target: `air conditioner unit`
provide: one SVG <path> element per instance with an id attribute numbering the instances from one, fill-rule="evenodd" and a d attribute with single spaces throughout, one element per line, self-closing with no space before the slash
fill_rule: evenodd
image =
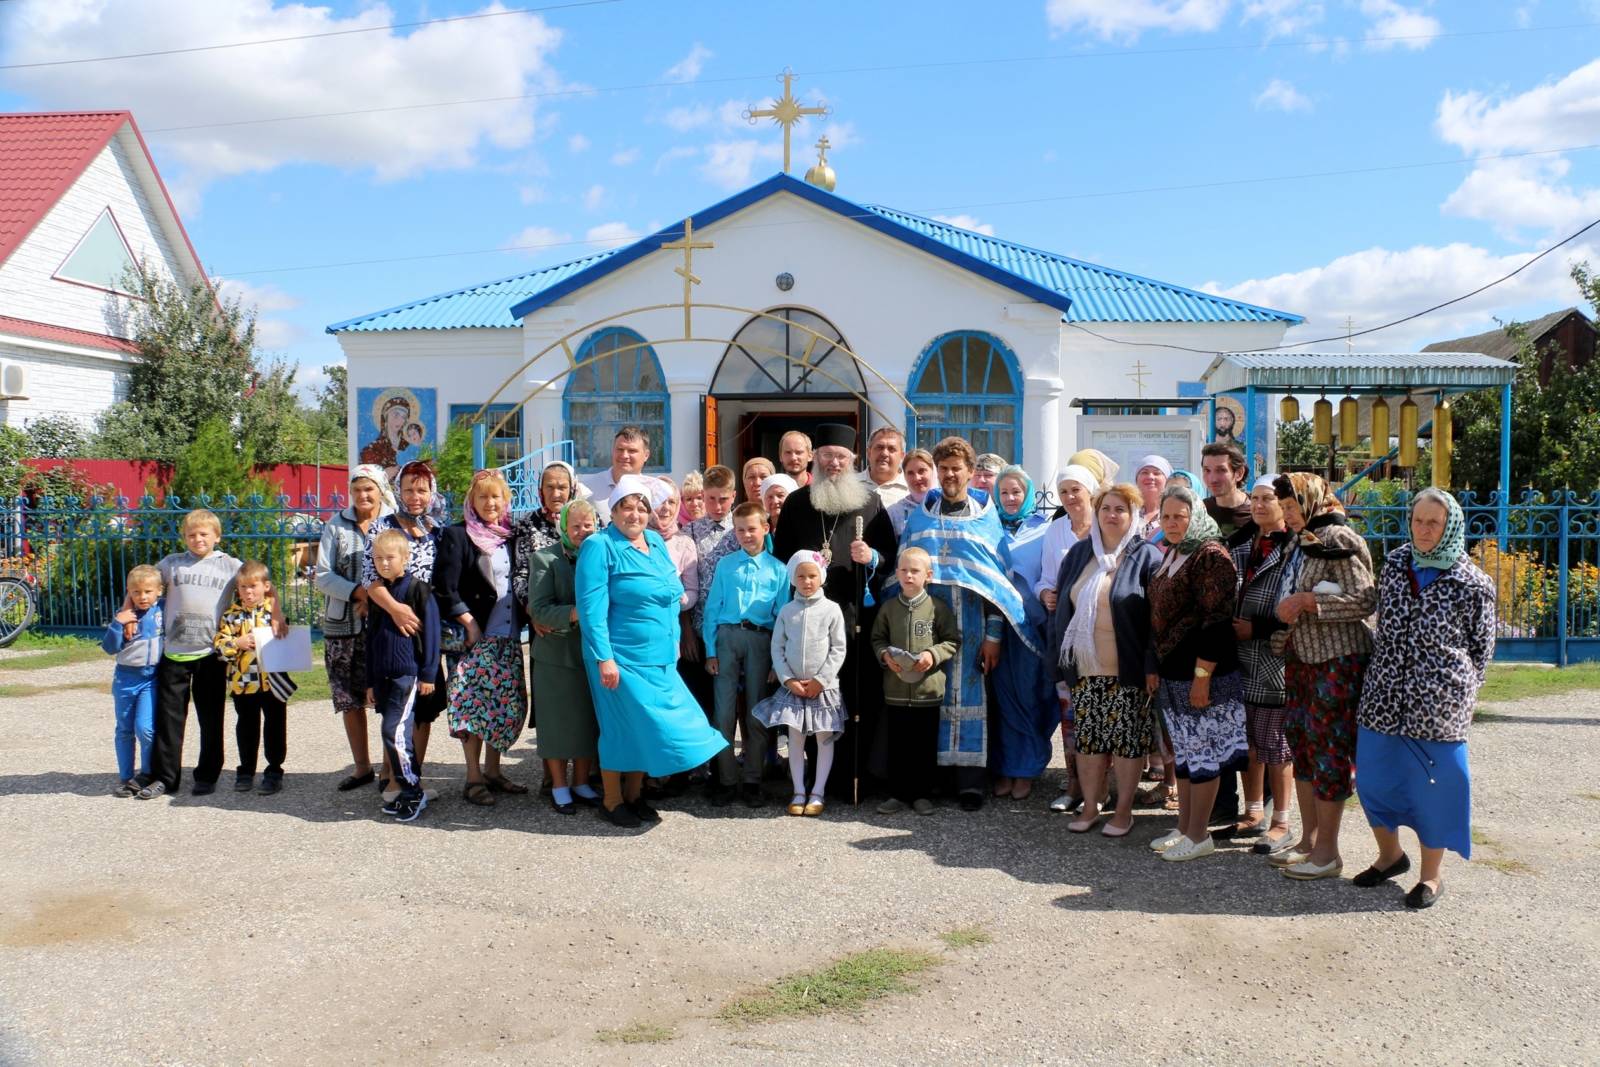
<path id="1" fill-rule="evenodd" d="M 25 364 L 7 361 L 0 364 L 0 399 L 10 400 L 27 399 L 28 368 Z"/>

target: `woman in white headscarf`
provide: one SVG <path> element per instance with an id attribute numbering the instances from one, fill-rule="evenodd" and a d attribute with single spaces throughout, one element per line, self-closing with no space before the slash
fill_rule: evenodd
<path id="1" fill-rule="evenodd" d="M 1069 464 L 1056 474 L 1054 484 L 1061 507 L 1044 536 L 1040 576 L 1034 590 L 1047 612 L 1055 611 L 1057 598 L 1056 580 L 1060 563 L 1073 544 L 1088 536 L 1093 518 L 1093 501 L 1102 486 L 1100 480 L 1086 466 Z"/>
<path id="2" fill-rule="evenodd" d="M 362 561 L 370 530 L 377 519 L 395 511 L 395 502 L 383 469 L 375 464 L 361 464 L 349 471 L 349 506 L 329 517 L 322 530 L 314 574 L 314 585 L 324 596 L 322 625 L 325 647 L 325 663 L 335 712 L 342 716 L 353 763 L 353 771 L 339 783 L 339 791 L 349 791 L 374 782 L 375 774 L 371 761 L 366 713 L 366 681 L 364 623 L 367 607 L 367 592 L 360 582 Z"/>
<path id="3" fill-rule="evenodd" d="M 1174 471 L 1170 462 L 1163 456 L 1153 454 L 1143 457 L 1135 474 L 1134 482 L 1140 493 L 1142 504 L 1137 524 L 1140 531 L 1140 536 L 1147 540 L 1155 538 L 1160 532 L 1159 512 L 1161 495 Z"/>

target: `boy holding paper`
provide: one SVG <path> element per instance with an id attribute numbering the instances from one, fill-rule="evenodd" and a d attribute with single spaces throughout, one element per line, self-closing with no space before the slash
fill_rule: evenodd
<path id="1" fill-rule="evenodd" d="M 272 630 L 271 585 L 267 566 L 254 560 L 241 564 L 235 580 L 235 598 L 223 614 L 213 644 L 226 666 L 227 682 L 237 716 L 236 740 L 240 758 L 233 789 L 239 793 L 253 789 L 258 752 L 263 745 L 263 721 L 266 764 L 258 790 L 261 794 L 275 794 L 282 788 L 283 764 L 286 754 L 286 703 L 296 686 L 287 674 L 263 672 L 258 659 L 256 630 Z"/>

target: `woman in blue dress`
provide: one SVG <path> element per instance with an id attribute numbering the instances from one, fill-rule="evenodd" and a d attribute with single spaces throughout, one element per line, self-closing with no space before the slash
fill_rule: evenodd
<path id="1" fill-rule="evenodd" d="M 1030 795 L 1034 780 L 1046 769 L 1052 756 L 1052 739 L 1061 717 L 1053 682 L 1043 658 L 1028 647 L 1013 629 L 1005 629 L 1000 662 L 992 675 L 997 705 L 996 743 L 991 750 L 994 796 L 1021 800 Z M 995 481 L 995 495 L 1011 566 L 1008 576 L 1026 606 L 1026 623 L 1042 648 L 1046 615 L 1040 602 L 1031 594 L 1040 577 L 1044 533 L 1050 524 L 1049 517 L 1038 514 L 1033 483 L 1021 466 L 1006 466 Z"/>
<path id="2" fill-rule="evenodd" d="M 704 764 L 727 744 L 712 727 L 678 674 L 680 600 L 685 591 L 661 535 L 647 528 L 651 510 L 651 481 L 629 474 L 618 481 L 610 497 L 611 525 L 584 542 L 577 560 L 575 582 L 584 661 L 599 726 L 599 758 L 604 789 L 602 815 L 615 825 L 630 828 L 659 820 L 659 814 L 641 796 L 644 775 L 663 778 Z"/>

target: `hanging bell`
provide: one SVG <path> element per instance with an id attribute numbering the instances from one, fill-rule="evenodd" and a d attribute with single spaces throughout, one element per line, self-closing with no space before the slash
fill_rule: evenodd
<path id="1" fill-rule="evenodd" d="M 1285 395 L 1280 403 L 1280 421 L 1285 423 L 1297 421 L 1300 417 L 1300 408 L 1297 398 L 1292 395 Z"/>
<path id="2" fill-rule="evenodd" d="M 1339 441 L 1340 447 L 1348 449 L 1356 446 L 1359 439 L 1359 402 L 1352 396 L 1347 395 L 1339 402 Z"/>
<path id="3" fill-rule="evenodd" d="M 1417 465 L 1418 457 L 1419 409 L 1412 399 L 1408 396 L 1400 406 L 1398 425 L 1399 449 L 1398 463 L 1401 467 L 1410 469 Z"/>
<path id="4" fill-rule="evenodd" d="M 1370 419 L 1370 454 L 1373 459 L 1380 459 L 1386 456 L 1390 447 L 1390 410 L 1387 401 L 1381 397 L 1376 397 L 1373 402 Z"/>
<path id="5" fill-rule="evenodd" d="M 1313 406 L 1313 417 L 1314 439 L 1317 444 L 1332 447 L 1332 404 L 1324 397 L 1317 400 Z"/>
<path id="6" fill-rule="evenodd" d="M 1432 460 L 1433 468 L 1433 485 L 1442 489 L 1449 489 L 1451 480 L 1451 456 L 1453 445 L 1452 409 L 1448 399 L 1441 398 L 1434 411 Z"/>

